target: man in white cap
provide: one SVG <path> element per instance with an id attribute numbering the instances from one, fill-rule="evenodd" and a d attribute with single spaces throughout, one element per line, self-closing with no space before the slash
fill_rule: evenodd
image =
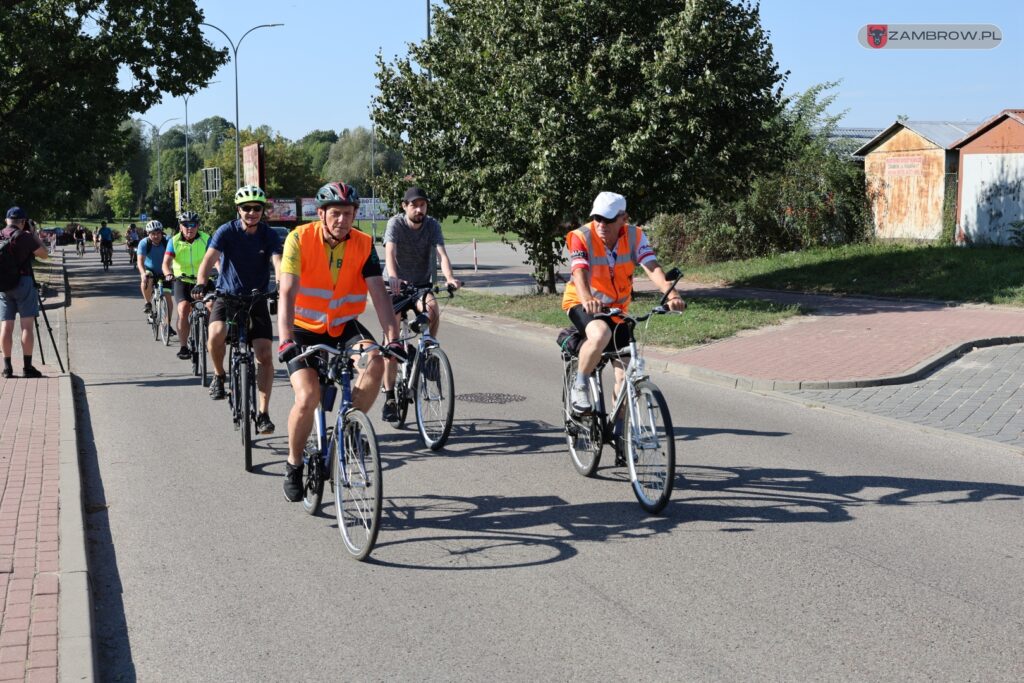
<path id="1" fill-rule="evenodd" d="M 628 224 L 625 198 L 620 194 L 604 191 L 596 197 L 590 215 L 590 221 L 566 236 L 572 276 L 565 289 L 562 305 L 573 324 L 586 338 L 579 351 L 578 372 L 571 394 L 572 407 L 581 413 L 593 410 L 587 389 L 588 378 L 599 363 L 602 351 L 626 348 L 630 340 L 630 329 L 607 317 L 595 318 L 604 308 L 617 308 L 627 312 L 631 300 L 634 270 L 638 264 L 644 268 L 653 284 L 668 297 L 666 304 L 673 311 L 683 311 L 686 305 L 678 292 L 673 291 L 646 237 L 640 227 Z M 624 375 L 624 368 L 617 362 L 615 368 L 617 392 Z"/>

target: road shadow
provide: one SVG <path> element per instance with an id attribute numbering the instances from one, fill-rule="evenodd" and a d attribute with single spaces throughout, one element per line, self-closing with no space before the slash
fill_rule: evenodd
<path id="1" fill-rule="evenodd" d="M 1024 487 L 995 483 L 882 476 L 832 476 L 812 470 L 776 468 L 715 467 L 699 465 L 679 468 L 673 500 L 661 516 L 649 516 L 633 501 L 570 504 L 559 496 L 444 496 L 386 497 L 379 539 L 371 561 L 381 566 L 431 570 L 494 570 L 546 564 L 572 559 L 586 543 L 633 542 L 696 523 L 715 524 L 721 533 L 754 532 L 757 524 L 834 523 L 855 521 L 857 509 L 881 506 L 940 505 L 988 502 L 1018 502 L 1024 498 Z"/>
<path id="2" fill-rule="evenodd" d="M 134 681 L 136 676 L 122 598 L 123 588 L 117 562 L 117 554 L 112 541 L 107 503 L 91 421 L 90 409 L 84 382 L 76 375 L 71 376 L 75 405 L 77 442 L 83 489 L 82 489 L 92 606 L 96 668 L 99 680 Z"/>

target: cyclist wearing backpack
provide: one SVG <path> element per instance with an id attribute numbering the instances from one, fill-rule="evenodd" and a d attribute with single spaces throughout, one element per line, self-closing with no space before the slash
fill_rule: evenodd
<path id="1" fill-rule="evenodd" d="M 113 244 L 113 230 L 109 227 L 107 225 L 105 221 L 101 221 L 101 226 L 95 233 L 94 239 L 102 254 L 106 251 L 112 254 Z"/>
<path id="2" fill-rule="evenodd" d="M 20 207 L 11 207 L 6 214 L 6 226 L 0 233 L 0 325 L 0 345 L 3 355 L 2 378 L 13 378 L 12 358 L 14 322 L 16 316 L 20 316 L 22 350 L 23 354 L 23 376 L 27 378 L 37 378 L 43 375 L 31 364 L 34 345 L 34 323 L 39 311 L 39 298 L 35 288 L 32 267 L 32 257 L 48 258 L 48 251 L 33 232 L 25 229 L 27 216 Z"/>
<path id="3" fill-rule="evenodd" d="M 147 237 L 140 244 L 137 251 L 137 266 L 141 279 L 141 290 L 146 303 L 143 312 L 148 316 L 153 313 L 152 298 L 153 290 L 156 278 L 165 279 L 162 270 L 164 256 L 168 241 L 164 235 L 164 231 L 161 221 L 151 220 L 145 226 Z M 167 308 L 168 324 L 172 308 L 171 293 L 170 288 L 165 288 L 164 293 Z M 175 333 L 172 327 L 171 334 Z"/>

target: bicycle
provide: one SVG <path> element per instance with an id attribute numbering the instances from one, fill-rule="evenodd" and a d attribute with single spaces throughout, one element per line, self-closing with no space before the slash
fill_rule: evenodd
<path id="1" fill-rule="evenodd" d="M 313 429 L 304 449 L 304 487 L 303 508 L 307 514 L 315 514 L 321 504 L 325 482 L 330 480 L 335 501 L 335 513 L 344 545 L 354 559 L 363 560 L 372 552 L 378 534 L 383 500 L 382 468 L 376 434 L 367 415 L 352 406 L 351 380 L 356 362 L 354 358 L 378 349 L 386 354 L 387 350 L 375 344 L 354 345 L 341 351 L 331 346 L 321 344 L 305 348 L 295 360 L 307 358 L 313 360 L 320 379 L 320 402 L 316 409 Z M 326 415 L 333 409 L 339 385 L 341 389 L 341 403 L 333 427 L 327 427 Z"/>
<path id="2" fill-rule="evenodd" d="M 244 468 L 246 472 L 252 472 L 252 431 L 258 417 L 255 358 L 249 334 L 252 307 L 257 303 L 266 300 L 276 300 L 278 292 L 262 293 L 254 289 L 249 296 L 237 296 L 217 291 L 214 296 L 238 307 L 234 315 L 226 321 L 230 346 L 228 372 L 229 385 L 228 402 L 235 430 L 240 431 L 244 454 Z"/>
<path id="3" fill-rule="evenodd" d="M 189 318 L 190 331 L 187 345 L 191 355 L 191 359 L 193 376 L 200 377 L 201 386 L 206 387 L 210 376 L 207 369 L 207 349 L 209 314 L 209 305 L 215 297 L 210 294 L 200 300 L 192 300 Z"/>
<path id="4" fill-rule="evenodd" d="M 152 273 L 147 273 L 147 278 L 154 280 L 152 302 L 152 312 L 149 317 L 149 322 L 152 328 L 155 341 L 163 341 L 165 346 L 170 344 L 171 331 L 170 314 L 165 298 L 164 285 L 166 281 L 162 278 L 155 278 Z"/>
<path id="5" fill-rule="evenodd" d="M 113 248 L 109 242 L 103 241 L 100 246 L 100 251 L 101 261 L 104 271 L 108 271 L 112 264 Z"/>
<path id="6" fill-rule="evenodd" d="M 128 265 L 133 268 L 136 264 L 136 250 L 138 243 L 137 241 L 129 241 L 125 243 L 128 256 Z"/>
<path id="7" fill-rule="evenodd" d="M 669 409 L 662 393 L 645 372 L 645 363 L 633 333 L 637 324 L 648 322 L 652 316 L 671 313 L 665 306 L 667 293 L 657 306 L 644 316 L 632 316 L 615 308 L 598 315 L 619 317 L 629 327 L 630 341 L 626 348 L 603 352 L 599 363 L 588 384 L 593 409 L 588 413 L 580 414 L 573 408 L 570 396 L 577 372 L 578 351 L 564 333 L 559 336 L 564 366 L 563 376 L 562 399 L 567 446 L 575 469 L 584 476 L 593 476 L 598 466 L 605 442 L 616 448 L 616 466 L 628 466 L 630 482 L 640 505 L 645 511 L 656 514 L 662 511 L 671 497 L 675 474 L 675 457 L 674 434 Z M 602 371 L 609 361 L 626 362 L 623 385 L 610 410 L 605 409 Z M 674 270 L 668 275 L 675 278 L 670 293 L 683 275 Z M 613 417 L 622 414 L 621 422 Z"/>
<path id="8" fill-rule="evenodd" d="M 85 244 L 84 239 L 76 239 L 76 251 L 78 256 L 80 257 L 84 256 L 85 252 Z"/>
<path id="9" fill-rule="evenodd" d="M 399 341 L 406 345 L 406 360 L 399 364 L 394 387 L 397 418 L 391 422 L 397 429 L 405 425 L 409 404 L 414 404 L 417 427 L 425 447 L 431 450 L 441 449 L 448 440 L 453 423 L 454 407 L 454 384 L 451 364 L 439 343 L 429 332 L 429 318 L 425 312 L 416 312 L 416 305 L 420 303 L 425 311 L 428 294 L 447 291 L 449 298 L 453 297 L 455 289 L 451 286 L 446 289 L 429 285 L 404 285 L 394 305 L 394 311 L 401 321 Z M 418 335 L 420 339 L 415 347 L 407 343 Z M 409 312 L 416 313 L 413 322 L 409 321 Z"/>

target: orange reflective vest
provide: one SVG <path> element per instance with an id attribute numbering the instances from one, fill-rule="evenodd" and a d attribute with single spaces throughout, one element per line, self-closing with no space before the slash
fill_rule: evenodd
<path id="1" fill-rule="evenodd" d="M 571 235 L 575 234 L 586 246 L 589 257 L 590 285 L 593 296 L 605 306 L 611 308 L 619 308 L 626 313 L 631 300 L 633 276 L 636 265 L 635 254 L 642 237 L 642 232 L 639 227 L 627 224 L 622 231 L 615 249 L 617 256 L 613 267 L 604 242 L 596 232 L 594 223 L 590 222 L 566 235 L 567 243 Z M 582 303 L 575 286 L 574 282 L 570 279 L 565 288 L 561 307 L 567 311 L 574 306 Z"/>
<path id="2" fill-rule="evenodd" d="M 362 269 L 373 246 L 371 237 L 354 229 L 350 230 L 340 271 L 336 282 L 332 283 L 331 268 L 326 257 L 321 222 L 317 221 L 296 228 L 300 251 L 301 272 L 295 306 L 295 324 L 299 327 L 314 333 L 339 336 L 345 324 L 356 317 L 365 310 L 368 289 L 362 274 Z"/>

